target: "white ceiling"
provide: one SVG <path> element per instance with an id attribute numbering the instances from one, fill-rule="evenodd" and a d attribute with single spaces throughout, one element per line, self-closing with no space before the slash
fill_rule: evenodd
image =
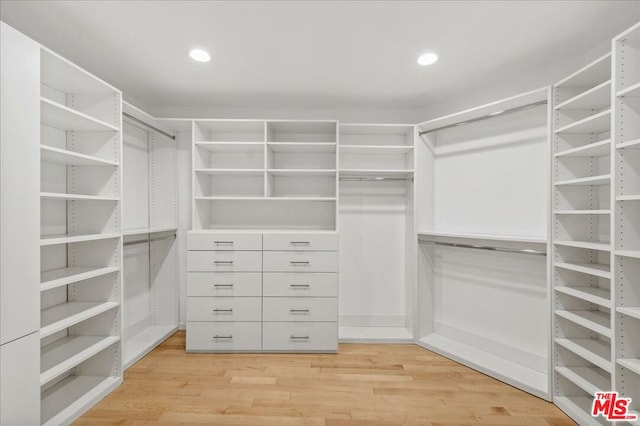
<path id="1" fill-rule="evenodd" d="M 148 107 L 168 106 L 181 107 L 298 107 L 302 108 L 355 107 L 407 108 L 422 107 L 472 88 L 514 77 L 579 54 L 605 41 L 640 20 L 640 1 L 577 1 L 188 1 L 0 1 L 0 16 L 4 21 L 116 86 Z M 198 65 L 188 58 L 187 52 L 196 45 L 212 52 L 212 62 Z M 421 68 L 415 63 L 418 53 L 433 50 L 440 54 L 441 61 L 429 68 Z"/>

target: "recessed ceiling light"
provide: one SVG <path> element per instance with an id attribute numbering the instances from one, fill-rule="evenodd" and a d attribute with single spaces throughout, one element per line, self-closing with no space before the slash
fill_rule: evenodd
<path id="1" fill-rule="evenodd" d="M 418 57 L 417 62 L 419 65 L 424 66 L 431 65 L 438 61 L 439 57 L 436 53 L 430 52 L 422 54 Z"/>
<path id="2" fill-rule="evenodd" d="M 209 62 L 211 58 L 209 53 L 201 49 L 194 49 L 189 52 L 189 56 L 194 60 L 198 62 Z"/>

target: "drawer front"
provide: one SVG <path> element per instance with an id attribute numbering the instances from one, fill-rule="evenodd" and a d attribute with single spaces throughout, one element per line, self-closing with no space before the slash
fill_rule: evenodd
<path id="1" fill-rule="evenodd" d="M 188 251 L 187 266 L 188 271 L 219 272 L 262 272 L 262 253 L 258 251 Z"/>
<path id="2" fill-rule="evenodd" d="M 187 296 L 243 296 L 241 297 L 254 296 L 258 297 L 262 296 L 262 274 L 258 272 L 251 272 L 247 273 L 239 272 L 188 272 Z"/>
<path id="3" fill-rule="evenodd" d="M 263 276 L 263 295 L 273 297 L 337 297 L 338 293 L 338 278 L 336 273 L 265 273 Z"/>
<path id="4" fill-rule="evenodd" d="M 242 321 L 262 321 L 261 303 L 262 299 L 259 297 L 187 297 L 187 321 L 214 321 L 219 322 Z"/>
<path id="5" fill-rule="evenodd" d="M 336 251 L 338 248 L 337 234 L 290 234 L 284 233 L 282 234 L 264 234 L 263 239 L 263 246 L 265 251 Z"/>
<path id="6" fill-rule="evenodd" d="M 259 351 L 261 348 L 261 322 L 242 322 L 230 323 L 208 322 L 187 322 L 187 328 L 186 351 Z"/>
<path id="7" fill-rule="evenodd" d="M 263 263 L 265 272 L 337 272 L 337 252 L 293 252 L 273 251 L 271 252 L 263 252 Z"/>
<path id="8" fill-rule="evenodd" d="M 329 351 L 333 352 L 337 351 L 338 340 L 337 335 L 337 323 L 319 323 L 309 322 L 305 323 L 275 322 L 263 323 L 263 350 L 280 351 Z"/>
<path id="9" fill-rule="evenodd" d="M 263 321 L 274 321 L 278 322 L 299 321 L 326 321 L 333 322 L 337 321 L 337 298 L 311 298 L 299 297 L 295 298 L 291 297 L 265 297 L 263 300 Z"/>
<path id="10" fill-rule="evenodd" d="M 224 251 L 235 250 L 258 251 L 262 250 L 262 235 L 259 233 L 210 233 L 190 232 L 188 235 L 188 242 L 187 246 L 188 250 L 209 250 Z"/>

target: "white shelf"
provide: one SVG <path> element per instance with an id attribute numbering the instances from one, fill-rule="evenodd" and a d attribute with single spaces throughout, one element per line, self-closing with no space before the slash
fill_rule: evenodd
<path id="1" fill-rule="evenodd" d="M 596 392 L 601 391 L 609 391 L 611 387 L 611 380 L 607 373 L 603 374 L 602 370 L 596 367 L 556 367 L 556 371 L 561 375 L 591 395 L 595 395 Z"/>
<path id="2" fill-rule="evenodd" d="M 259 175 L 263 175 L 265 171 L 264 169 L 194 169 L 194 172 L 197 173 L 211 175 Z"/>
<path id="3" fill-rule="evenodd" d="M 555 84 L 555 87 L 560 88 L 592 87 L 600 82 L 611 79 L 611 60 L 612 54 L 609 52 L 573 73 L 559 82 Z"/>
<path id="4" fill-rule="evenodd" d="M 610 130 L 611 124 L 610 120 L 611 112 L 611 108 L 572 123 L 555 130 L 555 134 L 583 134 L 602 133 Z"/>
<path id="5" fill-rule="evenodd" d="M 41 192 L 40 195 L 41 199 L 52 200 L 77 201 L 118 201 L 120 198 L 111 196 L 110 197 L 102 196 L 87 195 L 77 194 L 55 193 L 47 192 Z"/>
<path id="6" fill-rule="evenodd" d="M 640 320 L 640 307 L 618 307 L 616 310 L 617 312 L 628 316 Z"/>
<path id="7" fill-rule="evenodd" d="M 340 343 L 413 343 L 414 339 L 412 333 L 404 327 L 354 327 L 340 326 L 338 335 Z"/>
<path id="8" fill-rule="evenodd" d="M 43 291 L 96 277 L 101 276 L 119 271 L 120 267 L 68 267 L 66 268 L 58 269 L 47 271 L 41 273 L 41 279 L 40 290 Z"/>
<path id="9" fill-rule="evenodd" d="M 294 197 L 290 196 L 284 196 L 280 197 L 274 196 L 264 198 L 265 200 L 276 201 L 336 201 L 337 197 L 313 197 L 299 196 Z"/>
<path id="10" fill-rule="evenodd" d="M 618 256 L 629 257 L 633 258 L 640 259 L 640 250 L 618 250 L 614 253 Z"/>
<path id="11" fill-rule="evenodd" d="M 554 153 L 554 157 L 559 158 L 568 157 L 572 158 L 577 157 L 599 157 L 609 155 L 611 154 L 611 138 L 606 140 L 600 141 L 586 145 L 562 151 L 555 154 Z"/>
<path id="12" fill-rule="evenodd" d="M 554 266 L 560 268 L 574 271 L 596 276 L 609 279 L 611 278 L 611 274 L 609 265 L 605 265 L 590 263 L 564 263 L 555 263 Z"/>
<path id="13" fill-rule="evenodd" d="M 339 169 L 339 177 L 386 177 L 405 178 L 409 178 L 413 176 L 414 172 L 413 170 L 397 169 L 393 170 L 385 169 Z"/>
<path id="14" fill-rule="evenodd" d="M 585 109 L 598 110 L 610 105 L 611 101 L 611 80 L 608 80 L 579 94 L 555 106 L 555 110 L 568 109 Z"/>
<path id="15" fill-rule="evenodd" d="M 611 337 L 612 335 L 610 324 L 610 315 L 603 312 L 592 310 L 556 310 L 555 314 L 560 317 L 607 337 Z"/>
<path id="16" fill-rule="evenodd" d="M 640 359 L 626 358 L 621 358 L 617 359 L 617 364 L 622 366 L 638 375 L 640 375 Z"/>
<path id="17" fill-rule="evenodd" d="M 593 401 L 593 397 L 571 396 L 554 396 L 553 402 L 563 411 L 569 415 L 572 419 L 577 420 L 581 426 L 597 426 L 602 425 L 590 415 Z"/>
<path id="18" fill-rule="evenodd" d="M 558 286 L 554 288 L 556 292 L 568 295 L 592 303 L 608 308 L 611 308 L 610 291 L 608 290 L 596 287 L 580 287 Z"/>
<path id="19" fill-rule="evenodd" d="M 143 228 L 124 230 L 123 233 L 124 236 L 130 236 L 150 234 L 157 233 L 169 232 L 173 232 L 177 231 L 177 227 L 157 227 L 153 228 Z"/>
<path id="20" fill-rule="evenodd" d="M 266 200 L 267 198 L 263 196 L 197 196 L 193 198 L 197 201 L 255 201 Z"/>
<path id="21" fill-rule="evenodd" d="M 41 117 L 42 123 L 61 130 L 70 131 L 118 131 L 118 128 L 110 124 L 92 117 L 49 99 L 41 97 Z"/>
<path id="22" fill-rule="evenodd" d="M 41 311 L 41 320 L 40 337 L 43 338 L 107 311 L 116 308 L 120 304 L 117 302 L 66 302 L 48 308 Z"/>
<path id="23" fill-rule="evenodd" d="M 405 154 L 413 151 L 414 147 L 409 145 L 402 146 L 398 145 L 340 145 L 339 150 L 341 154 L 377 154 L 384 155 Z"/>
<path id="24" fill-rule="evenodd" d="M 555 211 L 554 214 L 559 215 L 609 215 L 611 214 L 611 210 L 558 210 L 560 211 Z"/>
<path id="25" fill-rule="evenodd" d="M 267 169 L 268 173 L 273 176 L 335 176 L 337 172 L 336 169 Z"/>
<path id="26" fill-rule="evenodd" d="M 44 162 L 68 166 L 118 166 L 119 163 L 101 158 L 78 153 L 63 149 L 40 144 L 41 154 L 41 160 Z"/>
<path id="27" fill-rule="evenodd" d="M 40 244 L 42 246 L 82 242 L 93 241 L 108 239 L 113 239 L 121 237 L 119 233 L 104 233 L 102 234 L 71 235 L 57 235 L 45 236 L 41 237 Z"/>
<path id="28" fill-rule="evenodd" d="M 102 351 L 113 344 L 119 341 L 119 336 L 67 336 L 43 347 L 41 353 L 41 367 L 40 384 L 43 385 Z"/>
<path id="29" fill-rule="evenodd" d="M 546 244 L 547 242 L 546 238 L 540 238 L 506 235 L 484 234 L 468 234 L 447 232 L 425 231 L 418 232 L 418 237 L 442 237 L 446 238 L 469 239 L 508 242 L 523 243 Z"/>
<path id="30" fill-rule="evenodd" d="M 263 200 L 272 201 L 293 201 L 291 200 L 300 201 L 335 201 L 337 197 L 304 197 L 306 196 L 294 197 L 287 196 L 279 197 L 274 196 L 266 197 L 254 197 L 232 196 L 209 196 L 207 197 L 201 196 L 199 197 L 195 197 L 195 200 L 206 201 L 265 201 Z"/>
<path id="31" fill-rule="evenodd" d="M 220 153 L 235 152 L 260 152 L 264 150 L 265 142 L 194 142 L 195 147 L 204 149 L 212 153 L 216 152 Z"/>
<path id="32" fill-rule="evenodd" d="M 640 149 L 640 138 L 638 139 L 631 140 L 617 144 L 616 147 L 617 149 L 621 149 L 625 148 L 630 149 Z"/>
<path id="33" fill-rule="evenodd" d="M 621 90 L 617 91 L 616 96 L 619 97 L 629 96 L 630 97 L 639 97 L 640 95 L 640 82 L 639 82 L 632 85 Z"/>
<path id="34" fill-rule="evenodd" d="M 122 381 L 120 377 L 80 376 L 71 376 L 42 393 L 41 412 L 41 419 L 43 426 L 56 426 L 64 424 L 69 424 L 85 411 L 117 387 Z"/>
<path id="35" fill-rule="evenodd" d="M 579 241 L 554 241 L 554 244 L 561 246 L 579 248 L 591 250 L 606 251 L 611 251 L 611 243 L 599 243 Z"/>
<path id="36" fill-rule="evenodd" d="M 135 335 L 128 338 L 123 345 L 123 363 L 125 370 L 132 365 L 147 354 L 162 342 L 172 335 L 179 328 L 175 325 L 155 325 L 144 329 Z"/>
<path id="37" fill-rule="evenodd" d="M 595 339 L 573 339 L 559 338 L 555 340 L 557 344 L 608 372 L 611 373 L 612 369 L 612 365 L 610 360 L 611 356 L 611 350 L 610 346 L 602 341 Z"/>
<path id="38" fill-rule="evenodd" d="M 621 196 L 616 196 L 616 201 L 640 201 L 640 195 L 619 195 Z"/>
<path id="39" fill-rule="evenodd" d="M 611 175 L 607 174 L 608 175 L 603 175 L 581 178 L 555 182 L 555 186 L 589 186 L 606 185 L 610 184 Z"/>
<path id="40" fill-rule="evenodd" d="M 335 153 L 336 151 L 337 143 L 333 142 L 268 142 L 267 145 L 270 150 L 275 153 Z"/>
<path id="41" fill-rule="evenodd" d="M 66 59 L 61 57 L 45 48 L 41 49 L 41 78 L 42 84 L 52 87 L 67 94 L 83 94 L 106 95 L 112 96 L 116 94 L 118 90 L 81 68 Z"/>

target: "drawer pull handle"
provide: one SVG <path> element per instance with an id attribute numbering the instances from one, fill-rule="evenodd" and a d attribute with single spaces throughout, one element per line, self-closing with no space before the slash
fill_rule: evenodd
<path id="1" fill-rule="evenodd" d="M 308 241 L 291 241 L 290 244 L 293 245 L 310 245 L 310 242 Z"/>
<path id="2" fill-rule="evenodd" d="M 214 284 L 214 287 L 219 288 L 233 288 L 234 286 L 234 284 Z"/>
<path id="3" fill-rule="evenodd" d="M 290 312 L 293 313 L 308 313 L 311 311 L 308 309 L 290 309 Z"/>
<path id="4" fill-rule="evenodd" d="M 234 243 L 234 241 L 214 241 L 214 244 L 220 244 L 233 245 Z"/>
<path id="5" fill-rule="evenodd" d="M 233 312 L 233 309 L 231 308 L 227 308 L 223 309 L 219 308 L 213 309 L 213 312 L 216 313 L 220 312 L 229 313 Z"/>
<path id="6" fill-rule="evenodd" d="M 234 263 L 233 261 L 214 261 L 214 264 L 223 264 L 230 265 Z"/>
<path id="7" fill-rule="evenodd" d="M 309 340 L 309 336 L 301 336 L 291 335 L 290 338 L 290 340 Z"/>
<path id="8" fill-rule="evenodd" d="M 290 264 L 293 265 L 309 265 L 310 263 L 310 261 L 290 261 Z"/>
<path id="9" fill-rule="evenodd" d="M 290 284 L 290 287 L 293 288 L 310 288 L 310 285 L 308 284 Z"/>
<path id="10" fill-rule="evenodd" d="M 216 335 L 215 334 L 214 339 L 232 339 L 233 337 L 233 335 Z"/>

